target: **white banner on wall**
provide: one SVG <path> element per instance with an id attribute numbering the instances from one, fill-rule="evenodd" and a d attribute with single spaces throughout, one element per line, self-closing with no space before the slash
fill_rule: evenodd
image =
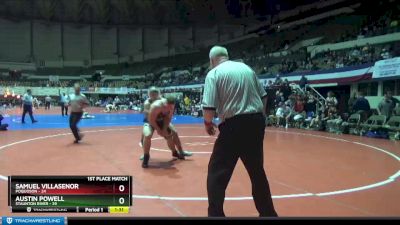
<path id="1" fill-rule="evenodd" d="M 0 95 L 6 90 L 10 90 L 10 92 L 14 92 L 16 94 L 23 95 L 27 89 L 31 89 L 34 96 L 48 96 L 46 95 L 54 96 L 58 96 L 59 92 L 69 94 L 74 92 L 72 87 L 65 88 L 47 87 L 24 87 L 16 86 L 4 87 L 0 86 Z M 125 95 L 129 93 L 133 93 L 144 92 L 147 96 L 147 89 L 139 89 L 122 87 L 116 88 L 94 88 L 82 88 L 82 93 L 93 94 L 116 94 Z M 184 88 L 188 88 L 193 89 L 202 87 L 202 85 L 187 85 L 185 86 L 177 86 L 165 88 L 160 88 L 163 90 L 180 89 Z"/>
<path id="2" fill-rule="evenodd" d="M 62 93 L 72 93 L 74 92 L 73 88 L 61 88 L 41 87 L 23 87 L 18 86 L 14 87 L 0 87 L 0 90 L 8 90 L 11 92 L 15 93 L 15 95 L 22 95 L 26 93 L 27 89 L 31 89 L 33 95 L 36 96 L 46 96 L 48 95 L 53 96 L 57 96 L 59 95 L 59 91 Z"/>
<path id="3" fill-rule="evenodd" d="M 57 75 L 50 75 L 49 77 L 49 81 L 54 82 L 58 82 L 59 80 L 59 76 Z"/>
<path id="4" fill-rule="evenodd" d="M 400 76 L 400 57 L 390 59 L 377 61 L 375 64 L 373 72 L 373 78 L 383 78 L 387 77 Z"/>

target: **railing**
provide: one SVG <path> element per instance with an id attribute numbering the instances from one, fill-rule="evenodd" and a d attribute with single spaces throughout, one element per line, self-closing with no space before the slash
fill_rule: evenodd
<path id="1" fill-rule="evenodd" d="M 325 104 L 325 100 L 326 100 L 316 89 L 309 85 L 306 85 L 304 89 L 302 88 L 297 84 L 291 84 L 292 88 L 297 90 L 299 91 L 303 94 L 305 94 L 307 90 L 308 87 L 313 93 L 317 95 L 317 99 L 316 97 L 317 103 L 317 112 L 315 113 L 318 113 L 319 109 L 321 109 L 323 108 Z"/>
<path id="2" fill-rule="evenodd" d="M 318 115 L 318 111 L 321 109 L 323 110 L 324 105 L 325 107 L 325 101 L 326 101 L 325 97 L 320 94 L 315 88 L 309 85 L 306 85 L 305 88 L 306 91 L 308 87 L 313 93 L 315 93 L 317 95 L 317 99 L 316 99 L 318 104 L 317 105 L 317 113 Z"/>

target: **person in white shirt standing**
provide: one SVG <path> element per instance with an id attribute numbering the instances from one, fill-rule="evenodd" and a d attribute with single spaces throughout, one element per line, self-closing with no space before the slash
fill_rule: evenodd
<path id="1" fill-rule="evenodd" d="M 69 97 L 64 93 L 61 95 L 60 89 L 59 91 L 60 100 L 61 112 L 61 113 L 64 118 L 64 115 L 68 116 L 68 107 Z"/>
<path id="2" fill-rule="evenodd" d="M 23 105 L 22 123 L 23 125 L 25 122 L 25 116 L 28 112 L 31 119 L 32 123 L 34 123 L 39 122 L 34 119 L 32 110 L 33 100 L 32 94 L 30 88 L 29 90 L 28 88 L 27 93 L 24 94 L 22 99 Z"/>
<path id="3" fill-rule="evenodd" d="M 209 204 L 208 211 L 208 216 L 213 217 L 225 217 L 223 207 L 225 196 L 225 192 L 238 160 L 241 159 L 250 177 L 252 185 L 252 193 L 255 204 L 260 216 L 265 217 L 274 217 L 278 216 L 274 208 L 268 181 L 264 169 L 264 151 L 263 147 L 266 123 L 265 122 L 265 110 L 267 102 L 267 94 L 258 79 L 255 73 L 250 67 L 243 63 L 230 61 L 227 48 L 216 46 L 211 49 L 209 54 L 211 69 L 208 73 L 205 82 L 203 98 L 204 124 L 206 131 L 209 135 L 215 135 L 216 131 L 216 126 L 212 120 L 217 113 L 221 122 L 218 127 L 220 132 L 214 146 L 208 167 L 207 185 L 208 199 Z"/>
<path id="4" fill-rule="evenodd" d="M 69 121 L 70 128 L 75 138 L 75 139 L 74 143 L 78 143 L 82 140 L 83 136 L 84 135 L 80 134 L 77 125 L 81 119 L 83 114 L 83 109 L 89 106 L 90 104 L 88 100 L 85 95 L 81 93 L 81 89 L 79 84 L 75 84 L 74 86 L 75 92 L 74 94 L 70 96 L 69 106 L 71 110 Z"/>
<path id="5" fill-rule="evenodd" d="M 50 110 L 50 107 L 52 98 L 48 95 L 45 97 L 45 110 Z"/>

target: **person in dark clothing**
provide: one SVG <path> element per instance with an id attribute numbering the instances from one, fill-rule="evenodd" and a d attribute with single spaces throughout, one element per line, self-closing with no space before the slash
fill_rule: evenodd
<path id="1" fill-rule="evenodd" d="M 45 98 L 45 110 L 50 110 L 51 102 L 51 98 L 48 94 Z"/>
<path id="2" fill-rule="evenodd" d="M 279 108 L 278 107 L 280 103 L 284 103 L 285 101 L 285 99 L 283 95 L 283 92 L 277 91 L 276 96 L 274 101 L 275 107 L 275 108 Z"/>
<path id="3" fill-rule="evenodd" d="M 68 116 L 68 106 L 69 98 L 64 92 L 61 96 L 61 93 L 59 89 L 60 104 L 62 117 L 63 115 Z"/>
<path id="4" fill-rule="evenodd" d="M 365 98 L 363 93 L 359 91 L 357 100 L 354 102 L 353 107 L 352 109 L 354 113 L 358 113 L 361 115 L 361 119 L 364 120 L 369 116 L 370 109 L 370 105 L 368 100 Z"/>
<path id="5" fill-rule="evenodd" d="M 26 123 L 25 122 L 25 117 L 26 113 L 28 113 L 31 119 L 32 123 L 35 123 L 38 122 L 34 119 L 32 110 L 33 100 L 32 94 L 30 88 L 29 90 L 28 88 L 27 93 L 24 94 L 22 99 L 23 103 L 23 109 L 22 120 L 22 124 Z"/>
<path id="6" fill-rule="evenodd" d="M 400 104 L 400 100 L 394 97 L 392 91 L 387 91 L 386 94 L 393 103 L 393 108 L 395 108 Z"/>
<path id="7" fill-rule="evenodd" d="M 279 74 L 278 75 L 277 73 L 276 78 L 274 82 L 275 85 L 280 85 L 284 82 L 283 81 Z"/>
<path id="8" fill-rule="evenodd" d="M 306 85 L 308 84 L 308 79 L 304 76 L 306 75 L 302 75 L 302 76 L 299 82 L 299 85 L 302 90 L 305 90 Z"/>
<path id="9" fill-rule="evenodd" d="M 353 107 L 357 99 L 357 93 L 353 93 L 353 95 L 349 98 L 348 103 L 348 110 L 351 114 L 352 113 L 354 112 Z"/>
<path id="10" fill-rule="evenodd" d="M 393 102 L 391 97 L 387 94 L 385 94 L 384 98 L 379 104 L 377 108 L 379 115 L 383 115 L 386 116 L 387 121 L 392 115 L 394 111 L 394 106 L 397 105 Z"/>
<path id="11" fill-rule="evenodd" d="M 176 113 L 177 115 L 181 115 L 180 98 L 179 100 L 178 98 L 175 104 Z"/>
<path id="12" fill-rule="evenodd" d="M 8 126 L 8 124 L 2 124 L 2 120 L 5 118 L 0 114 L 0 131 L 6 131 Z"/>
<path id="13" fill-rule="evenodd" d="M 368 111 L 370 110 L 370 106 L 369 102 L 364 96 L 362 92 L 360 92 L 356 101 L 354 102 L 353 107 L 353 111 L 357 112 L 362 111 Z"/>
<path id="14" fill-rule="evenodd" d="M 309 92 L 307 94 L 307 100 L 305 104 L 305 110 L 307 115 L 315 115 L 317 107 L 317 102 L 316 97 Z"/>

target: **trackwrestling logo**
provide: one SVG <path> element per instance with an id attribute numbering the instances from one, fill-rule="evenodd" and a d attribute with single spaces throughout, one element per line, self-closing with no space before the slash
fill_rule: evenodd
<path id="1" fill-rule="evenodd" d="M 26 225 L 48 224 L 57 225 L 64 225 L 64 218 L 62 217 L 6 217 L 8 218 L 3 218 L 3 224 L 13 225 L 17 225 L 21 224 Z"/>

